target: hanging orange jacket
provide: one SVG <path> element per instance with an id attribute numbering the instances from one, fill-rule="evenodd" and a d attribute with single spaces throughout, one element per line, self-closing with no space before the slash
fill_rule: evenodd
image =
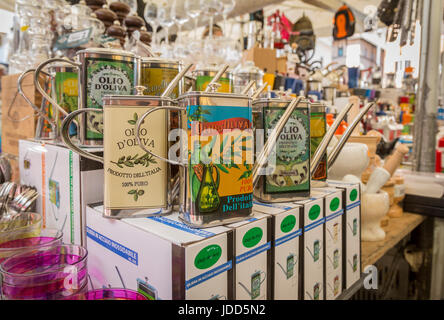
<path id="1" fill-rule="evenodd" d="M 355 30 L 355 18 L 351 10 L 346 5 L 342 5 L 336 13 L 333 22 L 334 26 L 333 31 L 333 36 L 335 40 L 339 40 L 347 38 L 353 35 Z"/>

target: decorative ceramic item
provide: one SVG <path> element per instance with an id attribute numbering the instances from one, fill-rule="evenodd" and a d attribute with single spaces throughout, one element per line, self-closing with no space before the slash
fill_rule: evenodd
<path id="1" fill-rule="evenodd" d="M 380 241 L 385 239 L 385 231 L 381 228 L 380 223 L 381 219 L 386 215 L 389 209 L 389 197 L 387 193 L 382 191 L 377 192 L 379 193 L 362 193 L 361 215 L 362 221 L 361 228 L 361 237 L 362 241 Z"/>
<path id="2" fill-rule="evenodd" d="M 367 145 L 362 143 L 350 143 L 345 144 L 343 148 L 339 154 L 337 159 L 334 163 L 329 169 L 328 173 L 330 179 L 335 180 L 342 180 L 347 174 L 353 175 L 359 178 L 364 170 L 367 168 L 369 162 L 368 149 Z"/>

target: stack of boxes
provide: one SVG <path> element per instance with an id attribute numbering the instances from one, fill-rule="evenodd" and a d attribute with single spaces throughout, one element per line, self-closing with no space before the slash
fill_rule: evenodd
<path id="1" fill-rule="evenodd" d="M 99 163 L 82 158 L 63 146 L 22 140 L 20 144 L 20 161 L 21 183 L 36 187 L 40 195 L 36 211 L 43 214 L 45 227 L 63 229 L 64 242 L 86 245 L 89 253 L 88 262 L 92 287 L 124 287 L 139 291 L 150 299 L 243 299 L 308 300 L 335 299 L 361 278 L 360 222 L 360 185 L 329 180 L 329 188 L 314 188 L 309 199 L 287 203 L 267 203 L 254 202 L 252 217 L 244 221 L 224 226 L 202 229 L 190 228 L 180 220 L 177 213 L 161 217 L 114 220 L 103 217 L 103 169 Z M 70 208 L 66 212 L 59 208 Z"/>

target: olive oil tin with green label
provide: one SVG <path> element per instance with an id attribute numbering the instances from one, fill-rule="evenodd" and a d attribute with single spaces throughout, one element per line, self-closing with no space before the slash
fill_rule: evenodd
<path id="1" fill-rule="evenodd" d="M 195 79 L 195 91 L 205 91 L 207 86 L 213 78 L 217 73 L 219 68 L 214 66 L 209 66 L 207 67 L 200 68 L 193 71 L 193 76 Z M 226 72 L 221 77 L 218 82 L 222 85 L 218 88 L 217 92 L 222 93 L 232 93 L 232 78 L 230 73 Z"/>
<path id="2" fill-rule="evenodd" d="M 326 107 L 323 103 L 315 102 L 311 104 L 310 111 L 310 132 L 311 156 L 312 158 L 317 148 L 320 144 L 326 133 L 327 128 L 326 121 Z M 311 183 L 312 187 L 322 187 L 327 185 L 327 169 L 328 171 L 327 162 L 327 155 L 328 154 L 324 153 L 315 172 L 311 178 L 312 179 Z"/>
<path id="3" fill-rule="evenodd" d="M 91 48 L 77 52 L 78 61 L 80 65 L 79 79 L 81 98 L 80 108 L 88 108 L 103 109 L 103 104 L 102 98 L 106 95 L 129 95 L 134 94 L 134 89 L 137 77 L 136 57 L 133 53 L 121 50 L 100 48 Z M 91 145 L 102 145 L 103 135 L 103 116 L 99 113 L 91 113 L 81 117 L 79 134 L 81 144 L 86 146 Z"/>
<path id="4" fill-rule="evenodd" d="M 269 163 L 266 174 L 262 175 L 258 184 L 254 191 L 254 196 L 259 200 L 265 202 L 285 202 L 307 198 L 310 194 L 310 109 L 308 101 L 302 101 L 294 111 L 281 133 L 276 144 L 275 150 L 272 154 Z M 260 139 L 264 142 L 279 120 L 290 102 L 284 98 L 265 98 L 257 100 L 253 103 L 253 114 L 256 139 Z"/>
<path id="5" fill-rule="evenodd" d="M 181 68 L 181 63 L 176 60 L 166 60 L 158 58 L 142 58 L 138 61 L 140 62 L 139 73 L 139 79 L 138 83 L 146 88 L 144 91 L 144 95 L 156 96 L 160 96 L 165 89 L 178 73 Z M 172 98 L 176 98 L 184 92 L 184 78 L 179 83 L 178 87 L 175 88 L 170 96 Z"/>

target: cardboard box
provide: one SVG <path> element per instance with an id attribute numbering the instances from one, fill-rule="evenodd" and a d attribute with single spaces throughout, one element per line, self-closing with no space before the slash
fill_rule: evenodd
<path id="1" fill-rule="evenodd" d="M 63 231 L 63 242 L 82 245 L 85 239 L 85 214 L 86 204 L 92 202 L 103 201 L 103 164 L 80 157 L 78 154 L 63 146 L 29 140 L 19 140 L 19 155 L 20 183 L 35 187 L 39 194 L 36 204 L 36 211 L 43 215 L 43 227 L 48 228 L 55 228 Z M 93 151 L 98 149 L 90 149 Z"/>
<path id="2" fill-rule="evenodd" d="M 107 287 L 124 287 L 138 291 L 150 299 L 192 299 L 230 299 L 232 259 L 230 229 L 223 227 L 218 227 L 203 229 L 192 229 L 179 220 L 178 212 L 167 216 L 156 216 L 148 218 L 136 218 L 117 220 L 104 218 L 102 214 L 103 206 L 87 206 L 87 230 L 88 270 L 94 288 Z"/>
<path id="3" fill-rule="evenodd" d="M 243 61 L 253 61 L 256 67 L 260 68 L 264 71 L 271 73 L 273 73 L 277 70 L 276 57 L 276 50 L 267 48 L 252 48 L 244 52 L 243 57 Z"/>
<path id="4" fill-rule="evenodd" d="M 361 200 L 361 192 L 359 183 L 348 183 L 337 181 L 333 181 L 329 180 L 328 183 L 336 188 L 342 189 L 343 193 L 342 197 L 345 209 L 345 213 L 343 217 L 343 261 L 345 266 L 344 270 L 343 283 L 344 290 L 349 288 L 361 278 Z"/>
<path id="5" fill-rule="evenodd" d="M 287 57 L 283 56 L 285 57 L 280 57 L 276 59 L 276 69 L 278 72 L 279 73 L 284 74 L 284 75 L 288 73 L 287 70 Z"/>
<path id="6" fill-rule="evenodd" d="M 323 250 L 325 249 L 324 228 L 325 221 L 324 212 L 324 197 L 321 193 L 317 195 L 313 195 L 310 199 L 298 201 L 294 202 L 302 206 L 303 226 L 303 233 L 300 242 L 300 252 L 303 253 L 303 263 L 300 267 L 301 281 L 301 299 L 308 300 L 323 300 L 325 296 L 324 267 L 324 257 Z"/>
<path id="7" fill-rule="evenodd" d="M 33 116 L 34 110 L 29 106 L 21 95 L 17 92 L 17 81 L 20 75 L 19 73 L 14 75 L 9 75 L 1 77 L 2 85 L 1 97 L 2 99 L 2 133 L 1 138 L 2 148 L 2 152 L 17 156 L 19 152 L 19 148 L 18 143 L 20 139 L 26 139 L 35 137 L 36 121 L 36 117 Z M 33 76 L 30 75 L 25 77 L 22 83 L 22 88 L 27 97 L 36 105 L 40 106 L 42 99 L 40 94 L 36 91 L 33 80 Z M 20 122 L 15 120 L 24 118 L 25 117 L 30 117 L 25 120 Z M 10 113 L 10 118 L 8 115 L 9 108 L 11 108 Z"/>
<path id="8" fill-rule="evenodd" d="M 277 300 L 298 300 L 300 291 L 299 270 L 299 265 L 302 264 L 302 255 L 299 254 L 300 240 L 302 233 L 302 224 L 303 218 L 301 214 L 301 206 L 293 203 L 275 203 L 271 204 L 258 202 L 254 201 L 253 208 L 254 212 L 259 212 L 271 215 L 272 244 L 271 251 L 272 261 L 270 275 L 272 280 L 271 295 L 270 299 Z"/>
<path id="9" fill-rule="evenodd" d="M 233 252 L 234 256 L 232 290 L 233 288 L 233 299 L 238 300 L 267 300 L 270 295 L 271 283 L 270 271 L 271 259 L 270 249 L 271 247 L 271 221 L 270 216 L 260 213 L 256 213 L 251 219 L 225 226 L 231 229 L 233 234 Z"/>
<path id="10" fill-rule="evenodd" d="M 343 257 L 342 228 L 343 222 L 342 222 L 344 213 L 342 197 L 342 190 L 334 188 L 315 188 L 312 190 L 316 193 L 324 193 L 325 226 L 325 243 L 324 258 L 325 280 L 325 290 L 326 300 L 334 300 L 342 293 L 343 273 Z"/>

